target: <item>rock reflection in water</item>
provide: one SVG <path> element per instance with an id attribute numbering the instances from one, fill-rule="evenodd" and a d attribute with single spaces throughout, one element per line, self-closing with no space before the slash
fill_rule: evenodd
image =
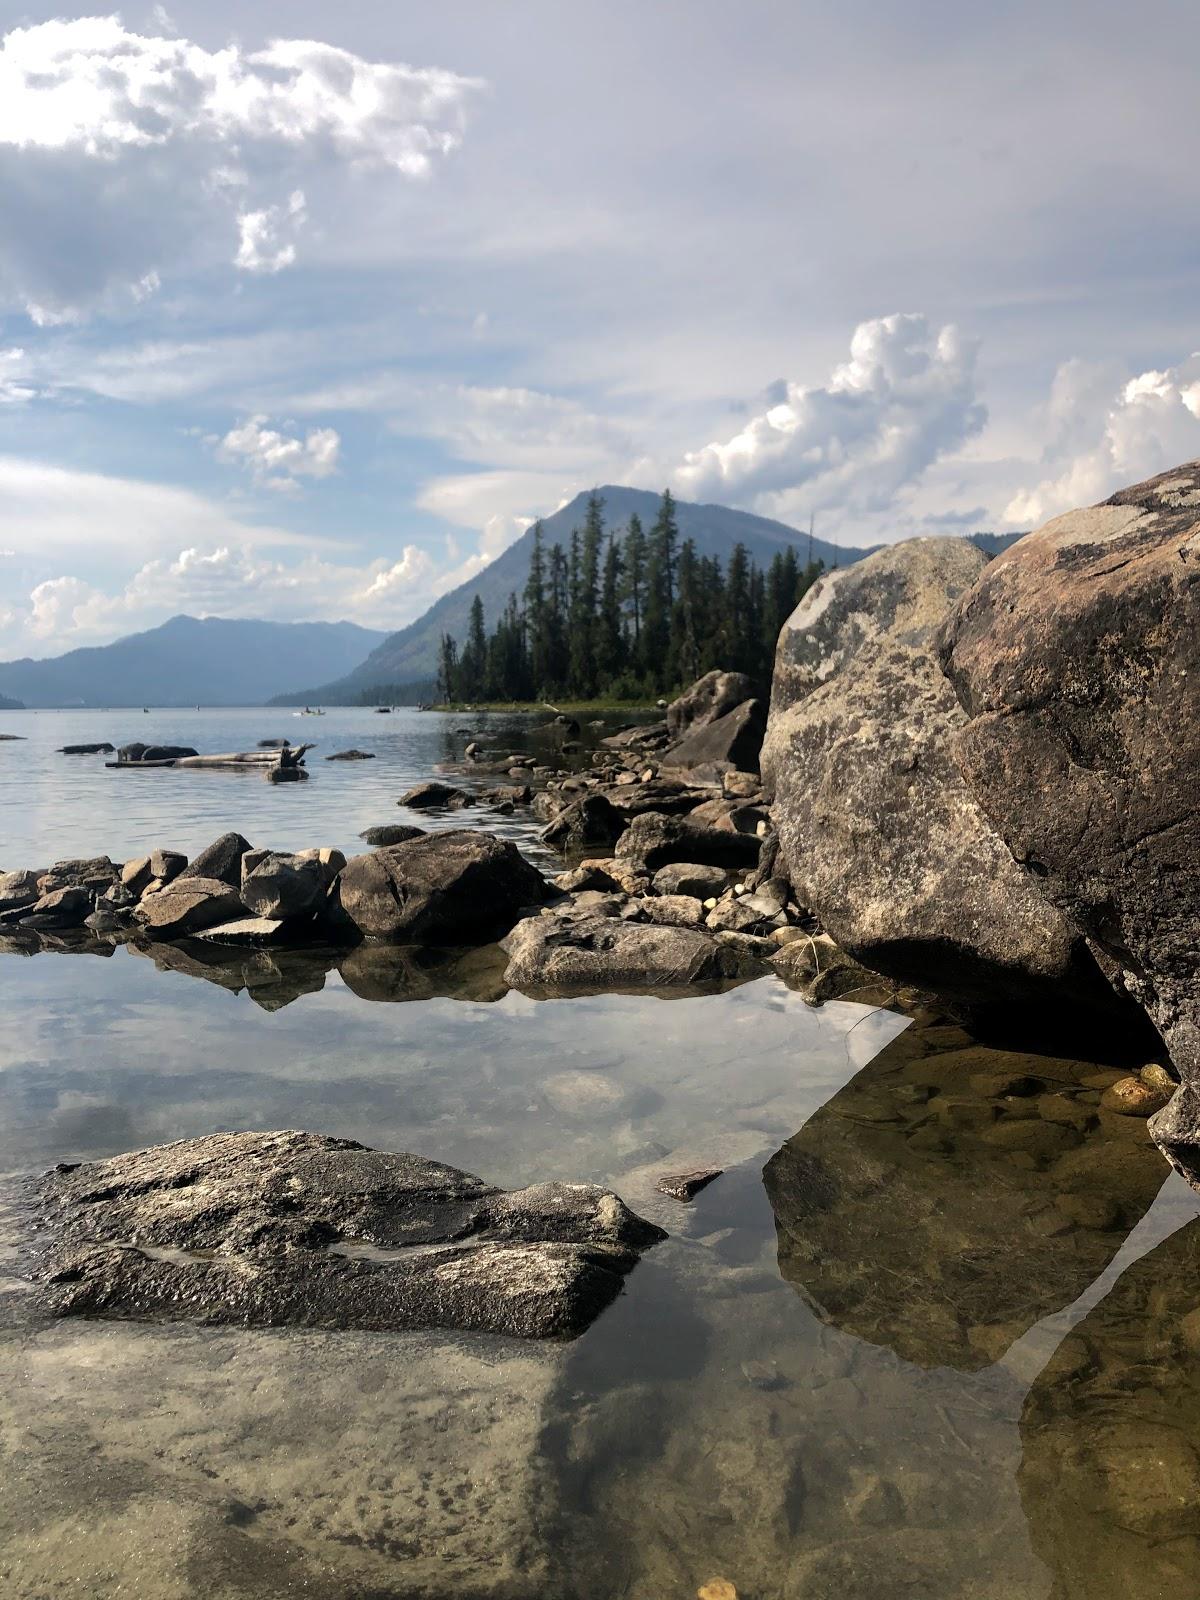
<path id="1" fill-rule="evenodd" d="M 1177 1600 L 1200 1594 L 1200 1233 L 1200 1220 L 1193 1220 L 1126 1269 L 1113 1288 L 1065 1338 L 1029 1393 L 1020 1424 L 1024 1453 L 1018 1481 L 1036 1549 L 1055 1576 L 1052 1600 Z"/>
<path id="2" fill-rule="evenodd" d="M 987 1047 L 950 1022 L 920 1017 L 808 1122 L 768 1163 L 763 1176 L 776 1219 L 780 1271 L 829 1323 L 922 1365 L 977 1370 L 995 1361 L 1036 1322 L 1073 1302 L 1106 1267 L 1165 1182 L 1166 1170 L 1141 1121 L 1100 1110 L 1101 1089 L 1121 1074 L 1093 1063 Z"/>

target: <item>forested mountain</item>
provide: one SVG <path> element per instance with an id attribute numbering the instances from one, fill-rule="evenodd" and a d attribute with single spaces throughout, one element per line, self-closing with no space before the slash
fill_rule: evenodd
<path id="1" fill-rule="evenodd" d="M 296 692 L 280 699 L 292 704 L 313 701 L 355 703 L 365 698 L 400 699 L 399 688 L 419 683 L 428 691 L 436 676 L 440 641 L 444 633 L 465 642 L 473 599 L 478 595 L 490 620 L 498 618 L 512 593 L 522 593 L 528 573 L 533 540 L 532 528 L 475 577 L 439 599 L 421 618 L 390 636 L 351 675 L 319 688 L 303 688 L 320 681 L 310 676 L 297 682 Z M 739 541 L 758 565 L 766 567 L 775 553 L 795 545 L 806 555 L 807 535 L 772 520 L 717 505 L 703 505 L 675 502 L 680 541 L 691 538 L 699 556 L 717 557 L 724 562 Z M 622 534 L 634 514 L 649 528 L 658 512 L 659 494 L 620 486 L 603 486 L 594 491 L 602 499 L 606 528 Z M 568 548 L 572 531 L 582 528 L 589 495 L 581 494 L 541 523 L 547 549 L 557 542 Z M 819 537 L 814 542 L 814 558 L 829 565 L 857 560 L 864 552 L 858 549 L 839 549 Z"/>
<path id="2" fill-rule="evenodd" d="M 0 693 L 18 698 L 29 707 L 152 705 L 156 706 L 261 704 L 304 677 L 338 677 L 360 661 L 385 635 L 348 622 L 292 623 L 178 616 L 151 630 L 126 637 L 106 646 L 77 649 L 54 659 L 0 662 Z"/>
<path id="3" fill-rule="evenodd" d="M 489 626 L 499 619 L 512 594 L 522 594 L 528 574 L 534 536 L 532 528 L 475 577 L 439 599 L 422 617 L 387 637 L 367 659 L 337 681 L 321 680 L 311 673 L 296 679 L 291 692 L 277 696 L 279 703 L 351 703 L 427 698 L 433 691 L 439 664 L 440 641 L 445 633 L 465 645 L 473 600 L 479 596 Z M 676 501 L 675 508 L 680 543 L 691 539 L 698 558 L 717 558 L 725 565 L 737 543 L 744 545 L 748 560 L 766 570 L 775 554 L 795 547 L 803 567 L 809 558 L 809 534 L 773 520 L 722 506 Z M 602 501 L 606 528 L 621 537 L 635 514 L 646 528 L 653 523 L 661 500 L 657 493 L 610 484 L 594 491 Z M 589 495 L 581 494 L 542 522 L 542 539 L 547 550 L 557 543 L 569 550 L 572 531 L 582 529 Z M 839 546 L 818 536 L 812 542 L 812 559 L 827 567 L 849 564 L 869 552 L 859 547 Z M 993 555 L 1013 542 L 1018 535 L 974 534 L 973 540 Z"/>

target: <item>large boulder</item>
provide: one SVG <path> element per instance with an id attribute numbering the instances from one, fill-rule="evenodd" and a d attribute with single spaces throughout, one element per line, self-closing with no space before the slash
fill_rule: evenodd
<path id="1" fill-rule="evenodd" d="M 603 794 L 588 793 L 564 806 L 541 832 L 540 839 L 562 853 L 575 852 L 596 847 L 612 847 L 626 827 L 626 819 Z"/>
<path id="2" fill-rule="evenodd" d="M 523 858 L 513 843 L 476 830 L 449 830 L 418 837 L 351 858 L 340 875 L 338 889 L 342 909 L 363 935 L 397 941 L 453 944 L 477 942 L 511 927 L 523 909 L 546 900 L 551 890 L 542 875 Z"/>
<path id="3" fill-rule="evenodd" d="M 164 887 L 144 894 L 135 911 L 136 920 L 149 935 L 161 939 L 180 938 L 243 916 L 244 908 L 238 892 L 226 883 L 216 879 L 180 876 Z"/>
<path id="4" fill-rule="evenodd" d="M 616 1296 L 640 1252 L 666 1235 L 631 1212 L 615 1194 L 592 1185 L 545 1183 L 508 1193 L 454 1168 L 407 1154 L 374 1151 L 347 1139 L 291 1131 L 268 1133 L 221 1133 L 152 1148 L 50 1174 L 43 1190 L 41 1224 L 52 1243 L 41 1273 L 48 1306 L 55 1315 L 104 1315 L 239 1325 L 377 1329 L 450 1327 L 530 1337 L 576 1336 Z"/>
<path id="5" fill-rule="evenodd" d="M 766 724 L 767 708 L 761 700 L 750 698 L 719 718 L 694 725 L 683 739 L 663 752 L 660 758 L 663 769 L 698 772 L 703 769 L 704 775 L 718 780 L 723 773 L 733 771 L 756 773 L 759 768 L 760 754 Z"/>
<path id="6" fill-rule="evenodd" d="M 667 728 L 672 740 L 679 740 L 693 728 L 700 728 L 721 718 L 755 696 L 758 688 L 752 679 L 744 673 L 713 670 L 701 677 L 667 707 L 666 716 Z"/>
<path id="7" fill-rule="evenodd" d="M 1005 1006 L 1014 1001 L 1118 1003 L 1097 969 L 1078 930 L 1043 897 L 1036 882 L 1016 864 L 953 764 L 952 741 L 966 719 L 939 667 L 934 635 L 945 614 L 981 575 L 987 558 L 967 540 L 921 538 L 884 548 L 854 566 L 825 575 L 810 589 L 781 632 L 762 767 L 781 850 L 798 902 L 811 910 L 838 945 L 875 971 L 976 1003 Z"/>
<path id="8" fill-rule="evenodd" d="M 656 991 L 669 994 L 761 974 L 766 969 L 735 946 L 727 945 L 700 929 L 625 921 L 615 918 L 552 912 L 523 919 L 500 944 L 511 959 L 503 977 L 510 986 L 535 997 L 544 998 L 621 991 Z"/>
<path id="9" fill-rule="evenodd" d="M 1182 1091 L 1153 1124 L 1157 1138 L 1188 1177 L 1200 1183 L 1200 975 L 1195 956 L 1200 916 L 1200 461 L 1124 490 L 1100 505 L 1054 519 L 989 566 L 946 624 L 942 642 L 944 665 L 969 718 L 954 742 L 958 762 L 971 791 L 1046 898 L 1086 931 L 1157 1025 L 1183 1082 Z"/>
<path id="10" fill-rule="evenodd" d="M 222 835 L 199 853 L 181 873 L 181 877 L 219 880 L 234 888 L 240 888 L 242 876 L 242 858 L 251 848 L 250 842 L 239 833 L 230 831 Z"/>

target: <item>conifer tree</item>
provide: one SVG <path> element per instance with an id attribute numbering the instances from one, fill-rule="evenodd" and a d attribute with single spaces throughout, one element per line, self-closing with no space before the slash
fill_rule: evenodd
<path id="1" fill-rule="evenodd" d="M 628 656 L 638 672 L 643 666 L 641 637 L 645 611 L 646 561 L 647 557 L 646 540 L 639 516 L 636 512 L 631 515 L 624 543 L 624 582 L 622 588 L 622 600 L 628 605 L 631 628 L 631 646 Z"/>

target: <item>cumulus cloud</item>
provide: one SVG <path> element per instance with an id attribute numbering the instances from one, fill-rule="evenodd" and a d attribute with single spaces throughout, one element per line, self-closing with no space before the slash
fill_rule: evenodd
<path id="1" fill-rule="evenodd" d="M 1041 480 L 1014 495 L 1003 512 L 1006 521 L 1022 527 L 1034 526 L 1061 512 L 1100 501 L 1123 485 L 1143 479 L 1200 455 L 1200 352 L 1166 370 L 1149 370 L 1118 383 L 1111 365 L 1070 361 L 1059 367 L 1044 415 L 1047 439 Z"/>
<path id="2" fill-rule="evenodd" d="M 283 491 L 294 490 L 297 479 L 303 477 L 322 479 L 335 473 L 338 467 L 341 441 L 338 432 L 330 427 L 310 429 L 303 438 L 289 436 L 268 427 L 266 415 L 257 415 L 232 429 L 217 442 L 217 455 L 222 461 L 247 467 L 256 481 L 268 488 Z"/>
<path id="3" fill-rule="evenodd" d="M 0 404 L 22 404 L 35 397 L 36 391 L 24 378 L 25 353 L 21 348 L 0 349 Z"/>
<path id="4" fill-rule="evenodd" d="M 797 503 L 794 491 L 804 488 L 804 505 L 864 512 L 884 510 L 938 458 L 954 451 L 982 429 L 987 414 L 976 393 L 976 346 L 951 324 L 934 331 L 925 315 L 890 315 L 861 323 L 852 336 L 849 360 L 835 368 L 826 384 L 811 388 L 790 381 L 773 387 L 772 403 L 729 438 L 688 453 L 672 474 L 672 487 L 688 499 L 722 499 L 781 514 Z"/>
<path id="5" fill-rule="evenodd" d="M 11 30 L 0 42 L 0 188 L 7 218 L 0 248 L 0 286 L 45 323 L 69 317 L 119 291 L 136 293 L 172 262 L 230 258 L 248 272 L 279 271 L 296 260 L 295 234 L 307 210 L 295 176 L 324 166 L 420 179 L 461 141 L 468 104 L 481 84 L 445 70 L 369 61 L 330 44 L 280 39 L 251 53 L 234 43 L 212 52 L 182 37 L 140 35 L 110 16 L 57 20 Z"/>

